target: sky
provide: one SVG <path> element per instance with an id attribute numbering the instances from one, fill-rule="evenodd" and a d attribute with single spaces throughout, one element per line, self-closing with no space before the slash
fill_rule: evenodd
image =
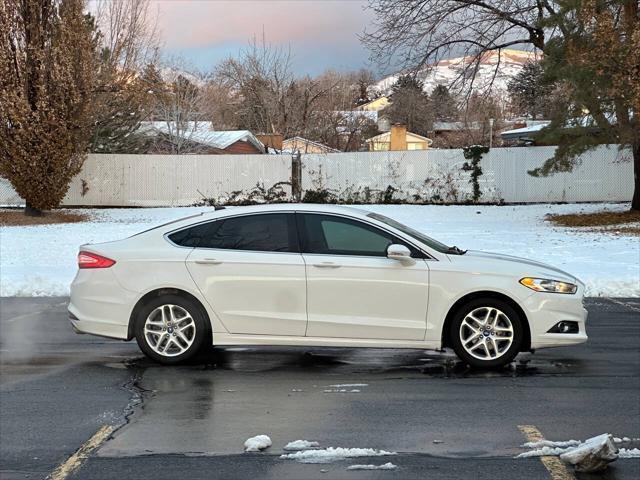
<path id="1" fill-rule="evenodd" d="M 267 44 L 291 49 L 294 68 L 301 74 L 317 74 L 329 68 L 342 71 L 359 69 L 363 67 L 376 69 L 369 61 L 369 53 L 361 43 L 358 37 L 372 20 L 372 13 L 365 9 L 366 0 L 152 0 L 152 7 L 157 14 L 164 54 L 169 57 L 183 56 L 188 63 L 200 70 L 209 71 L 220 61 L 237 54 L 254 39 L 261 42 L 264 35 Z"/>

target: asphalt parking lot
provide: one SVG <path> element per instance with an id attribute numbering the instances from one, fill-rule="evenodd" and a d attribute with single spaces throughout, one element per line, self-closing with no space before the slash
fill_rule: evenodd
<path id="1" fill-rule="evenodd" d="M 411 350 L 252 348 L 213 349 L 194 365 L 164 368 L 143 358 L 134 344 L 74 334 L 67 323 L 66 298 L 1 298 L 0 308 L 0 479 L 44 478 L 64 463 L 58 478 L 96 479 L 119 478 L 189 479 L 236 478 L 369 478 L 516 479 L 583 478 L 640 479 L 640 459 L 618 459 L 604 475 L 557 474 L 536 458 L 516 459 L 526 439 L 521 426 L 532 426 L 549 440 L 583 439 L 607 432 L 619 437 L 640 438 L 640 299 L 588 299 L 590 342 L 581 346 L 546 350 L 523 356 L 509 368 L 488 372 L 472 371 L 456 361 L 452 354 Z M 349 459 L 325 464 L 307 464 L 280 458 L 285 444 L 298 439 L 318 441 L 322 447 L 368 447 L 397 453 L 391 456 Z M 258 434 L 269 434 L 274 445 L 262 453 L 243 453 L 244 440 Z M 380 464 L 388 462 L 398 465 L 395 470 L 346 470 L 352 464 Z M 67 460 L 82 446 L 75 471 Z M 624 446 L 640 448 L 640 440 Z"/>

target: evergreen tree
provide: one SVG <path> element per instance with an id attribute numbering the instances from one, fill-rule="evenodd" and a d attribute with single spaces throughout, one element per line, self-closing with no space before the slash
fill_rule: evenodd
<path id="1" fill-rule="evenodd" d="M 435 120 L 440 121 L 448 121 L 448 122 L 457 120 L 459 116 L 458 106 L 456 100 L 445 85 L 438 84 L 431 93 L 430 97 L 430 101 Z"/>
<path id="2" fill-rule="evenodd" d="M 83 13 L 84 4 L 83 0 L 5 0 L 0 3 L 0 120 L 0 174 L 9 179 L 18 194 L 27 201 L 25 213 L 34 215 L 58 206 L 67 192 L 71 179 L 79 172 L 85 158 L 93 117 L 92 93 L 95 86 L 95 73 L 97 69 L 97 42 L 92 18 Z"/>
<path id="3" fill-rule="evenodd" d="M 384 109 L 383 113 L 389 116 L 391 123 L 400 123 L 405 124 L 410 132 L 425 136 L 433 127 L 434 118 L 430 103 L 429 97 L 424 91 L 424 87 L 423 83 L 412 75 L 401 75 L 392 87 L 390 97 L 389 97 L 391 104 Z"/>
<path id="4" fill-rule="evenodd" d="M 508 90 L 513 110 L 516 114 L 531 117 L 532 119 L 548 117 L 551 113 L 552 109 L 552 104 L 550 101 L 550 96 L 552 92 L 552 86 L 544 78 L 542 65 L 538 62 L 529 62 L 524 65 L 522 70 L 509 81 Z"/>

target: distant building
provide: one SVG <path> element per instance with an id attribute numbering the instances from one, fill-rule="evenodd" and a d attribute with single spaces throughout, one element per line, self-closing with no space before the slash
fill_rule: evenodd
<path id="1" fill-rule="evenodd" d="M 380 97 L 357 107 L 356 106 L 356 110 L 365 111 L 371 111 L 378 112 L 385 108 L 391 103 L 388 97 L 384 96 Z"/>
<path id="2" fill-rule="evenodd" d="M 340 151 L 320 143 L 301 137 L 296 136 L 285 140 L 282 143 L 282 151 L 285 152 L 306 154 L 311 153 L 317 154 L 336 153 Z"/>
<path id="3" fill-rule="evenodd" d="M 432 143 L 431 139 L 422 136 L 408 131 L 405 125 L 396 125 L 391 126 L 391 131 L 389 131 L 365 140 L 369 151 L 393 151 L 416 150 L 427 150 Z"/>
<path id="4" fill-rule="evenodd" d="M 179 150 L 189 154 L 193 153 L 200 154 L 265 154 L 265 147 L 249 130 L 216 131 L 212 129 L 212 122 L 195 122 L 191 121 L 180 124 L 164 121 L 155 121 L 153 122 L 143 122 L 139 130 L 146 135 L 154 138 L 152 149 L 159 153 Z"/>
<path id="5" fill-rule="evenodd" d="M 540 121 L 536 122 L 531 122 L 531 124 L 523 127 L 501 132 L 500 135 L 503 141 L 510 143 L 529 144 L 536 144 L 536 136 L 542 129 L 550 124 L 550 121 Z"/>

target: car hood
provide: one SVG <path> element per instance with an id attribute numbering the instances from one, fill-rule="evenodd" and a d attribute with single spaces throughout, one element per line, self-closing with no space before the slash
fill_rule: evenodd
<path id="1" fill-rule="evenodd" d="M 479 251 L 469 250 L 461 257 L 468 257 L 475 260 L 484 261 L 491 263 L 500 262 L 503 267 L 507 267 L 515 272 L 522 272 L 523 275 L 533 276 L 538 275 L 557 280 L 564 280 L 572 282 L 580 282 L 577 278 L 569 273 L 550 265 L 520 257 L 495 253 Z"/>

